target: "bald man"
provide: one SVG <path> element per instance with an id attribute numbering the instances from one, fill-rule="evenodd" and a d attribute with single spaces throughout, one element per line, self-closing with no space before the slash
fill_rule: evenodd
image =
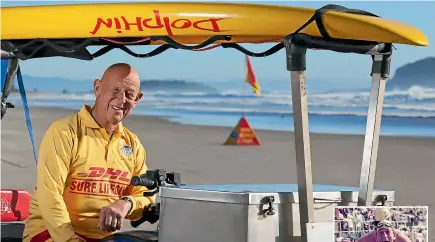
<path id="1" fill-rule="evenodd" d="M 124 218 L 132 220 L 140 219 L 144 207 L 154 202 L 154 197 L 144 197 L 143 193 L 148 190 L 143 187 L 131 187 L 130 182 L 131 177 L 145 173 L 147 169 L 145 162 L 146 158 L 146 152 L 138 137 L 122 125 L 122 120 L 129 115 L 143 95 L 140 91 L 140 80 L 137 72 L 129 64 L 119 63 L 111 66 L 106 70 L 101 78 L 94 81 L 95 104 L 91 106 L 84 105 L 78 113 L 55 121 L 48 129 L 43 139 L 39 150 L 37 170 L 37 182 L 30 206 L 29 217 L 26 222 L 22 241 L 54 241 L 58 242 L 69 241 L 92 241 L 101 239 L 120 229 Z"/>
<path id="2" fill-rule="evenodd" d="M 364 235 L 356 241 L 359 242 L 413 242 L 407 236 L 400 231 L 393 229 L 389 221 L 384 220 L 386 221 L 380 221 L 377 225 L 376 229 Z"/>

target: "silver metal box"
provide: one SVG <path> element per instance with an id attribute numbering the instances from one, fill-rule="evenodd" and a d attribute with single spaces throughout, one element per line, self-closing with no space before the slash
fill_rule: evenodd
<path id="1" fill-rule="evenodd" d="M 160 196 L 161 205 L 159 227 L 159 242 L 279 242 L 300 241 L 300 229 L 297 184 L 264 184 L 262 185 L 210 185 L 182 186 L 178 188 L 161 187 Z M 325 238 L 325 242 L 333 240 L 333 227 L 334 205 L 356 206 L 358 198 L 358 188 L 323 185 L 313 185 L 315 216 L 315 222 L 331 222 L 331 239 Z M 385 206 L 392 206 L 394 199 L 394 191 L 375 190 L 373 196 L 386 195 L 388 200 Z M 275 198 L 272 204 L 274 214 L 267 215 L 269 205 L 267 199 L 271 196 Z"/>

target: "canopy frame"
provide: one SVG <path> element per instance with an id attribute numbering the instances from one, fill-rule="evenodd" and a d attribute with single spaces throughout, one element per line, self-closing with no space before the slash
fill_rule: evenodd
<path id="1" fill-rule="evenodd" d="M 303 34 L 288 35 L 284 40 L 284 44 L 286 49 L 286 56 L 287 70 L 291 72 L 291 86 L 293 111 L 295 143 L 298 189 L 301 235 L 303 241 L 307 242 L 307 224 L 314 223 L 314 209 L 311 161 L 311 153 L 308 120 L 308 105 L 306 91 L 306 82 L 305 78 L 306 64 L 306 54 L 307 48 L 318 48 L 340 52 L 351 52 L 369 55 L 372 55 L 372 70 L 371 72 L 372 80 L 369 107 L 368 112 L 364 147 L 360 179 L 360 187 L 358 195 L 358 206 L 371 206 L 377 203 L 377 199 L 373 199 L 373 192 L 378 148 L 384 91 L 386 80 L 389 76 L 392 51 L 392 44 L 376 45 L 369 49 L 361 46 L 354 46 L 346 44 L 339 40 L 330 40 L 326 41 Z"/>

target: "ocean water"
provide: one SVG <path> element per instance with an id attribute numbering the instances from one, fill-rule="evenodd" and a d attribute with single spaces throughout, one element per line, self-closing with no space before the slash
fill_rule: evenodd
<path id="1" fill-rule="evenodd" d="M 242 115 L 246 116 L 254 129 L 278 130 L 293 131 L 293 122 L 291 100 L 291 94 L 287 92 L 267 92 L 257 96 L 245 91 L 234 90 L 217 93 L 205 93 L 199 92 L 177 93 L 159 92 L 147 93 L 132 113 L 140 115 L 165 116 L 171 121 L 186 124 L 224 126 L 231 127 L 235 126 Z M 400 90 L 388 91 L 385 96 L 381 130 L 381 135 L 396 136 L 412 136 L 435 137 L 435 89 L 414 86 L 407 90 Z M 369 100 L 369 92 L 340 91 L 338 92 L 327 92 L 308 93 L 309 127 L 310 131 L 318 133 L 352 134 L 365 134 L 366 120 Z M 72 94 L 38 94 L 28 95 L 28 102 L 30 106 L 61 107 L 71 109 L 78 109 L 84 104 L 93 104 L 93 94 L 80 95 Z M 18 106 L 22 106 L 20 96 L 11 96 L 8 100 Z"/>

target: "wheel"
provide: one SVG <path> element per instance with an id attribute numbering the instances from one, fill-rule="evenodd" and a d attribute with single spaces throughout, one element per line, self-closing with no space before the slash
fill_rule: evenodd
<path id="1" fill-rule="evenodd" d="M 116 233 L 107 237 L 100 241 L 105 242 L 158 242 L 158 231 L 147 231 L 135 230 L 133 231 L 128 231 L 124 232 Z"/>
<path id="2" fill-rule="evenodd" d="M 22 223 L 16 223 L 10 222 L 12 223 L 1 223 L 1 241 L 10 242 L 22 242 L 22 237 L 24 229 L 24 224 Z"/>

